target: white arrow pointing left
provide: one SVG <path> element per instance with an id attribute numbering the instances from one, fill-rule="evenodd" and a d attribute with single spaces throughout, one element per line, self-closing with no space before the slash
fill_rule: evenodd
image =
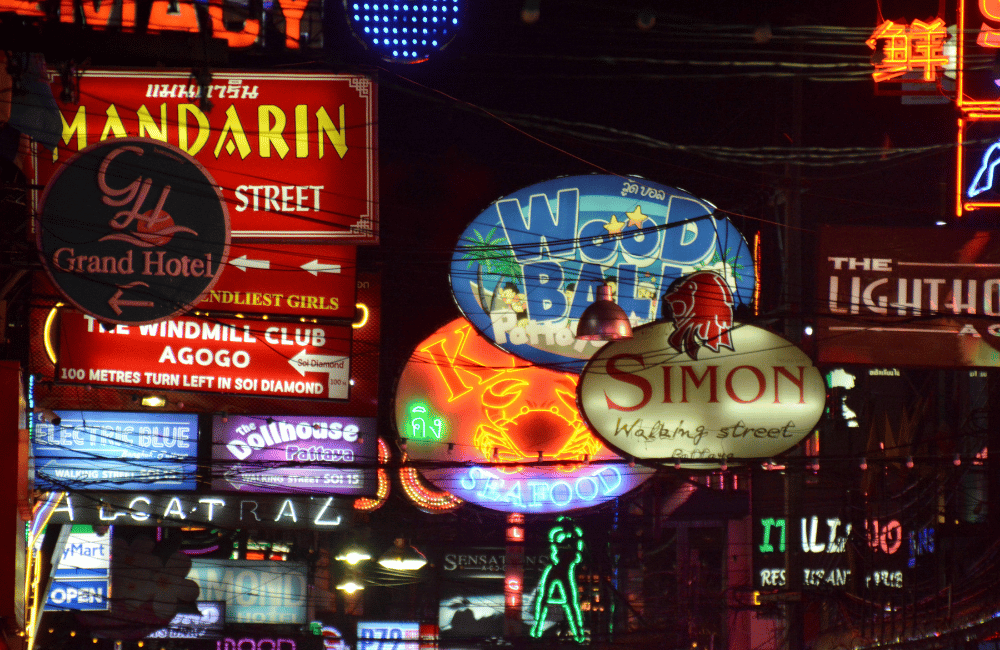
<path id="1" fill-rule="evenodd" d="M 269 260 L 263 260 L 249 259 L 245 253 L 241 257 L 229 260 L 229 264 L 238 267 L 244 272 L 249 268 L 268 270 L 270 266 Z"/>
<path id="2" fill-rule="evenodd" d="M 327 373 L 327 399 L 345 399 L 349 397 L 350 374 L 349 356 L 310 354 L 303 349 L 289 360 L 289 364 L 303 376 L 308 372 Z"/>
<path id="3" fill-rule="evenodd" d="M 341 266 L 337 264 L 332 264 L 320 263 L 317 259 L 304 264 L 299 267 L 315 276 L 319 273 L 340 273 L 341 269 Z"/>
<path id="4" fill-rule="evenodd" d="M 320 355 L 310 354 L 304 349 L 289 359 L 289 364 L 298 371 L 300 375 L 305 376 L 305 372 L 338 373 L 346 373 L 347 363 L 348 357 L 333 355 Z"/>

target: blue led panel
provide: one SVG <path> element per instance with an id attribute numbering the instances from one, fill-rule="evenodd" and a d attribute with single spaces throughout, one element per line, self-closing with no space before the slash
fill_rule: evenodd
<path id="1" fill-rule="evenodd" d="M 446 47 L 456 34 L 462 20 L 465 0 L 424 0 L 417 2 L 360 2 L 345 0 L 345 7 L 348 20 L 356 37 L 369 49 L 386 61 L 404 63 L 417 63 L 425 61 L 432 55 Z"/>

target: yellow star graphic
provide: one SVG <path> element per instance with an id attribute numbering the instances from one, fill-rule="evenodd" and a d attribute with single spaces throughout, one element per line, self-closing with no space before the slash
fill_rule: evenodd
<path id="1" fill-rule="evenodd" d="M 608 223 L 603 226 L 608 232 L 610 234 L 614 235 L 621 234 L 622 230 L 628 223 L 624 221 L 618 221 L 616 215 L 612 215 L 611 219 Z"/>
<path id="2" fill-rule="evenodd" d="M 641 206 L 637 205 L 635 209 L 631 212 L 627 212 L 625 213 L 628 219 L 627 225 L 631 225 L 640 228 L 644 227 L 643 222 L 650 218 L 641 212 Z"/>

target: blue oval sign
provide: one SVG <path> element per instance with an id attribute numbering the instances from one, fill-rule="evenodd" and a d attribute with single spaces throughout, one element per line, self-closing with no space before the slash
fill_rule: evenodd
<path id="1" fill-rule="evenodd" d="M 660 300 L 673 280 L 699 270 L 713 270 L 727 280 L 737 305 L 751 303 L 755 281 L 752 253 L 742 235 L 727 219 L 714 216 L 714 206 L 685 192 L 635 177 L 591 175 L 566 177 L 535 184 L 498 200 L 474 219 L 461 236 L 454 252 L 450 271 L 453 294 L 461 311 L 485 337 L 505 350 L 531 362 L 579 373 L 586 362 L 606 342 L 575 339 L 576 325 L 583 312 L 595 299 L 599 285 L 610 282 L 617 302 L 629 315 L 634 327 L 660 318 Z"/>

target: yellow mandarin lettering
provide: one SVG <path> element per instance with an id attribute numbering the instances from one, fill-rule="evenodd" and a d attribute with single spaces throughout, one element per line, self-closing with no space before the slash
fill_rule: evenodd
<path id="1" fill-rule="evenodd" d="M 272 145 L 278 153 L 279 157 L 283 159 L 290 149 L 282 135 L 286 122 L 285 114 L 280 108 L 274 105 L 262 105 L 258 107 L 259 153 L 262 158 L 268 158 L 271 154 Z M 272 117 L 275 122 L 271 124 Z"/>
<path id="2" fill-rule="evenodd" d="M 308 128 L 307 106 L 300 104 L 295 107 L 296 155 L 297 158 L 304 158 L 308 156 L 309 141 L 308 140 L 309 133 Z"/>
<path id="3" fill-rule="evenodd" d="M 117 111 L 116 105 L 112 104 L 106 110 L 107 118 L 100 140 L 103 141 L 109 137 L 109 134 L 117 138 L 123 138 L 128 136 L 127 132 Z"/>
<path id="4" fill-rule="evenodd" d="M 160 105 L 160 123 L 158 127 L 145 105 L 142 105 L 137 112 L 138 122 L 138 133 L 139 137 L 146 137 L 166 142 L 168 133 L 167 124 L 167 107 L 165 103 Z"/>
<path id="5" fill-rule="evenodd" d="M 244 130 L 234 105 L 231 105 L 226 111 L 226 121 L 222 129 L 218 140 L 214 150 L 214 156 L 218 158 L 225 142 L 226 153 L 232 154 L 234 150 L 238 148 L 241 158 L 245 159 L 250 154 L 251 150 Z M 232 139 L 227 142 L 227 136 L 231 136 Z"/>
<path id="6" fill-rule="evenodd" d="M 329 116 L 325 108 L 321 107 L 316 111 L 318 136 L 319 156 L 321 160 L 324 156 L 324 134 L 329 138 L 340 158 L 344 157 L 347 151 L 346 138 L 345 111 L 345 105 L 341 104 L 339 108 L 339 122 L 340 126 L 338 130 Z"/>
<path id="7" fill-rule="evenodd" d="M 205 115 L 195 104 L 186 103 L 178 105 L 178 146 L 183 150 L 192 156 L 197 154 L 202 148 L 208 140 L 210 129 L 208 118 Z M 194 143 L 188 146 L 188 121 L 187 117 L 189 113 L 195 117 L 198 127 L 197 134 Z"/>

